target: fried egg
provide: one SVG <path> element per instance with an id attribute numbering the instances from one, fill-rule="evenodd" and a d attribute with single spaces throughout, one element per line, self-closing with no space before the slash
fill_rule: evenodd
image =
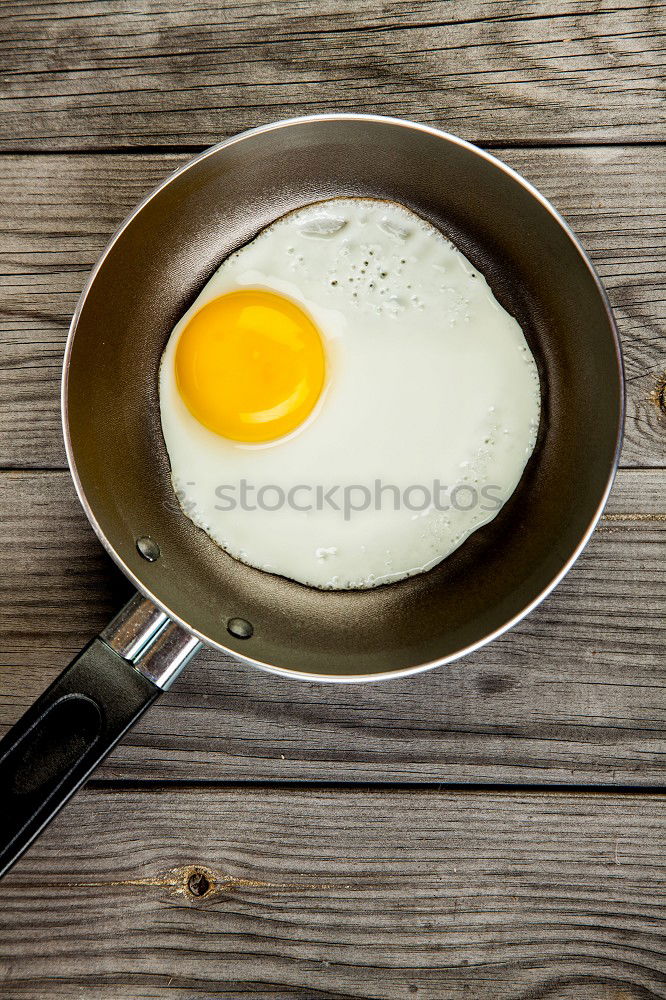
<path id="1" fill-rule="evenodd" d="M 518 322 L 499 304 L 482 274 L 439 230 L 398 203 L 362 198 L 340 198 L 309 205 L 280 218 L 224 261 L 171 332 L 163 355 L 159 379 L 160 414 L 175 494 L 184 513 L 228 553 L 249 565 L 317 588 L 365 589 L 427 571 L 454 551 L 474 531 L 492 519 L 515 490 L 535 445 L 540 416 L 540 388 L 536 364 Z"/>

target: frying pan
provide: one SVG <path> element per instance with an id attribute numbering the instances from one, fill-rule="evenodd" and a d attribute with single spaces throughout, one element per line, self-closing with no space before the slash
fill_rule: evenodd
<path id="1" fill-rule="evenodd" d="M 255 666 L 296 679 L 358 681 L 403 676 L 455 660 L 504 632 L 536 606 L 570 568 L 591 534 L 606 501 L 617 464 L 623 420 L 623 372 L 618 336 L 606 296 L 588 258 L 564 221 L 532 186 L 494 157 L 453 136 L 409 122 L 367 115 L 334 114 L 293 119 L 254 129 L 211 148 L 172 174 L 137 207 L 116 233 L 91 274 L 74 314 L 65 352 L 62 403 L 66 451 L 79 498 L 98 538 L 140 592 L 76 659 L 0 743 L 0 782 L 5 806 L 0 824 L 0 871 L 6 870 L 139 716 L 173 680 L 203 641 Z M 340 194 L 398 200 L 442 230 L 487 278 L 498 300 L 520 322 L 541 372 L 542 414 L 537 445 L 517 490 L 496 517 L 433 570 L 392 585 L 356 592 L 321 592 L 243 565 L 223 552 L 181 512 L 174 498 L 158 416 L 158 365 L 169 331 L 225 257 L 286 211 Z"/>

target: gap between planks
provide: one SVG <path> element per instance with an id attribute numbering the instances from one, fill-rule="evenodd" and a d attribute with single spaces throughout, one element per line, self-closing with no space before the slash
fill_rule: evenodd
<path id="1" fill-rule="evenodd" d="M 314 779 L 290 780 L 253 779 L 249 778 L 232 780 L 214 779 L 128 779 L 118 778 L 98 779 L 94 777 L 87 781 L 85 787 L 100 792 L 134 792 L 209 791 L 230 792 L 247 789 L 259 792 L 263 789 L 272 792 L 301 792 L 306 791 L 339 793 L 363 791 L 375 794 L 409 792 L 435 792 L 449 794 L 467 793 L 476 794 L 518 795 L 523 793 L 568 796 L 573 794 L 607 796 L 661 796 L 666 794 L 666 785 L 617 785 L 599 782 L 588 784 L 548 784 L 537 782 L 482 782 L 470 783 L 438 781 L 405 781 L 395 780 L 385 783 L 374 781 L 343 781 Z"/>
<path id="2" fill-rule="evenodd" d="M 172 145 L 160 144 L 101 146 L 52 148 L 35 146 L 28 148 L 7 146 L 0 149 L 0 158 L 16 156 L 79 156 L 86 157 L 100 155 L 168 155 L 191 154 L 193 158 L 220 143 L 243 133 L 228 133 L 220 134 L 217 144 L 176 144 Z M 482 149 L 495 152 L 504 150 L 519 151 L 531 151 L 538 150 L 549 151 L 564 150 L 568 151 L 621 150 L 625 148 L 648 149 L 652 150 L 666 147 L 666 142 L 659 138 L 617 142 L 608 141 L 594 142 L 579 142 L 574 140 L 542 141 L 538 140 L 502 141 L 489 140 L 473 143 Z M 447 132 L 443 126 L 438 130 Z"/>

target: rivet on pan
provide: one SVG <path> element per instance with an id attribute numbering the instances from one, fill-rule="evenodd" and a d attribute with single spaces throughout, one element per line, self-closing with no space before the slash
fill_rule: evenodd
<path id="1" fill-rule="evenodd" d="M 235 618 L 228 619 L 227 626 L 228 632 L 233 636 L 240 639 L 249 639 L 253 634 L 254 629 L 251 623 L 241 618 Z"/>
<path id="2" fill-rule="evenodd" d="M 137 539 L 136 543 L 136 547 L 140 555 L 149 562 L 155 562 L 161 555 L 159 544 L 149 536 L 142 536 Z"/>

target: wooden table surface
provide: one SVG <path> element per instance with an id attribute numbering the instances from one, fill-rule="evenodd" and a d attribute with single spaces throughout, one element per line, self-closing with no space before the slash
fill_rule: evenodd
<path id="1" fill-rule="evenodd" d="M 619 323 L 627 366 L 628 413 L 621 467 L 606 515 L 582 558 L 553 595 L 511 633 L 461 662 L 406 681 L 349 687 L 296 683 L 255 672 L 211 651 L 197 658 L 0 886 L 0 993 L 7 998 L 128 998 L 423 998 L 427 1000 L 646 1000 L 666 997 L 663 929 L 666 864 L 664 809 L 666 438 L 665 365 L 666 104 L 664 90 L 666 4 L 628 0 L 466 0 L 237 0 L 3 0 L 0 10 L 0 216 L 2 307 L 0 386 L 0 726 L 8 728 L 127 596 L 128 585 L 102 552 L 75 498 L 66 466 L 58 418 L 60 366 L 68 322 L 88 271 L 119 220 L 159 179 L 203 147 L 249 126 L 308 111 L 353 110 L 399 115 L 445 128 L 492 150 L 536 184 L 574 226 L 604 279 Z"/>

